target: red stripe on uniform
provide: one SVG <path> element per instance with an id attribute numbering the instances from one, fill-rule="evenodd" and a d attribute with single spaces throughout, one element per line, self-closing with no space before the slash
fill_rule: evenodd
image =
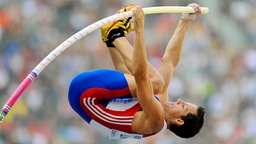
<path id="1" fill-rule="evenodd" d="M 87 114 L 95 121 L 99 123 L 108 128 L 123 131 L 129 133 L 133 133 L 131 125 L 132 125 L 132 120 L 135 113 L 141 108 L 139 104 L 136 104 L 130 108 L 124 111 L 119 111 L 107 109 L 102 104 L 98 102 L 100 100 L 114 98 L 119 98 L 126 95 L 130 94 L 129 88 L 127 88 L 119 90 L 111 90 L 100 88 L 92 88 L 90 89 L 89 89 L 83 93 L 80 99 L 80 104 Z"/>
<path id="2" fill-rule="evenodd" d="M 106 113 L 102 112 L 105 110 L 99 110 L 95 104 L 94 106 L 94 102 L 95 98 L 86 98 L 88 99 L 84 99 L 84 103 L 87 108 L 95 115 L 99 118 L 107 122 L 114 124 L 127 125 L 128 122 L 128 126 L 132 121 L 132 118 L 134 117 L 121 117 L 123 118 L 119 117 L 121 116 L 117 117 L 113 115 L 107 113 L 105 112 Z M 110 117 L 109 115 L 110 115 L 112 116 Z"/>

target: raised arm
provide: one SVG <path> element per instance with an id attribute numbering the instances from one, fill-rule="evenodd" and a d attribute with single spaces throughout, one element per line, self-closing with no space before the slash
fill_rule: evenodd
<path id="1" fill-rule="evenodd" d="M 158 95 L 160 99 L 162 104 L 168 101 L 168 94 L 167 90 L 175 68 L 178 64 L 181 58 L 183 44 L 185 37 L 187 31 L 189 27 L 193 20 L 195 20 L 198 15 L 200 15 L 201 11 L 199 5 L 194 3 L 187 5 L 195 9 L 196 13 L 190 14 L 183 14 L 181 18 L 178 23 L 178 24 L 171 38 L 168 43 L 164 54 L 162 58 L 162 63 L 159 70 L 165 82 L 165 85 L 163 89 L 163 93 L 159 95 Z"/>
<path id="2" fill-rule="evenodd" d="M 148 66 L 147 63 L 147 57 L 144 40 L 144 14 L 141 10 L 140 11 L 141 7 L 136 7 L 131 11 L 133 11 L 135 19 L 134 21 L 135 29 L 135 37 L 134 46 L 133 59 L 133 63 L 134 73 L 135 77 L 146 77 L 147 75 Z"/>
<path id="3" fill-rule="evenodd" d="M 152 84 L 149 77 L 147 73 L 148 72 L 147 57 L 144 41 L 144 14 L 141 7 L 137 6 L 136 7 L 132 9 L 135 18 L 134 22 L 135 26 L 135 41 L 133 55 L 133 74 L 136 82 L 137 88 L 137 98 L 143 110 L 141 113 L 136 113 L 135 117 L 133 120 L 133 130 L 136 132 L 147 134 L 148 133 L 158 132 L 158 130 L 162 128 L 164 119 L 163 112 L 163 110 L 160 104 L 154 97 L 153 89 Z"/>

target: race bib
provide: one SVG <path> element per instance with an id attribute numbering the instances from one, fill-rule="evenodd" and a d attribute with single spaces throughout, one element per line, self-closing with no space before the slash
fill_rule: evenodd
<path id="1" fill-rule="evenodd" d="M 110 139 L 142 139 L 143 137 L 143 135 L 139 134 L 131 134 L 120 131 L 113 129 L 112 128 L 110 135 Z"/>

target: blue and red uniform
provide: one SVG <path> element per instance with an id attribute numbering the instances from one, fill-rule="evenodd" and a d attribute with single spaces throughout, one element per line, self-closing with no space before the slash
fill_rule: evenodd
<path id="1" fill-rule="evenodd" d="M 111 138 L 132 138 L 139 139 L 150 135 L 143 135 L 134 133 L 132 129 L 132 120 L 135 113 L 141 110 L 141 107 L 136 98 L 133 98 L 130 92 L 127 81 L 125 78 L 124 73 L 112 70 L 94 70 L 86 72 L 80 74 L 73 79 L 70 85 L 68 97 L 71 107 L 86 121 L 90 124 L 108 133 Z M 162 128 L 165 129 L 166 127 Z"/>

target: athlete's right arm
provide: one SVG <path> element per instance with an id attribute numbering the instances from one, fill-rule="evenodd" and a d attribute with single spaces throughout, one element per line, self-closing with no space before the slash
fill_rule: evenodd
<path id="1" fill-rule="evenodd" d="M 164 85 L 162 94 L 158 95 L 160 99 L 161 102 L 164 103 L 167 101 L 169 101 L 168 96 L 168 88 L 173 75 L 174 70 L 175 68 L 178 64 L 181 58 L 182 52 L 183 43 L 188 29 L 193 20 L 195 20 L 197 16 L 199 16 L 201 12 L 200 7 L 198 4 L 193 3 L 188 5 L 189 7 L 193 7 L 195 9 L 196 13 L 190 14 L 184 14 L 179 21 L 177 26 L 171 38 L 168 43 L 164 54 L 162 58 L 162 63 L 159 70 L 165 82 L 165 87 Z"/>

